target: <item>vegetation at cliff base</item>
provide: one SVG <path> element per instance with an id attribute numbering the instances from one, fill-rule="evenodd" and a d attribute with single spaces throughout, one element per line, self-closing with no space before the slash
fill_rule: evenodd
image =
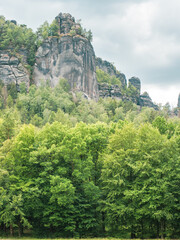
<path id="1" fill-rule="evenodd" d="M 42 86 L 38 88 L 32 85 L 27 93 L 22 83 L 20 87 L 21 91 L 15 95 L 12 87 L 6 88 L 1 83 L 0 138 L 0 236 L 21 236 L 28 234 L 32 236 L 51 237 L 102 237 L 106 236 L 126 238 L 157 238 L 161 237 L 176 238 L 180 237 L 179 214 L 180 148 L 180 120 L 176 117 L 170 117 L 167 107 L 162 108 L 158 111 L 146 107 L 140 111 L 140 107 L 130 102 L 126 102 L 109 98 L 101 99 L 97 102 L 84 99 L 80 93 L 70 93 L 67 81 L 62 79 L 56 87 Z"/>

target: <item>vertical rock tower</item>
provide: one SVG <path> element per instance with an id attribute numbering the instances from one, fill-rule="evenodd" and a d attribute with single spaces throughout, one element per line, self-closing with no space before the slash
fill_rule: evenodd
<path id="1" fill-rule="evenodd" d="M 138 92 L 139 96 L 140 95 L 141 89 L 141 83 L 140 79 L 136 77 L 133 77 L 129 79 L 129 87 L 130 85 L 136 88 Z"/>
<path id="2" fill-rule="evenodd" d="M 39 85 L 43 82 L 49 81 L 52 87 L 58 83 L 61 78 L 66 78 L 70 85 L 72 90 L 78 90 L 83 92 L 90 98 L 98 99 L 98 89 L 96 75 L 95 54 L 92 46 L 89 40 L 81 34 L 81 28 L 80 24 L 76 23 L 74 18 L 69 14 L 65 14 L 60 13 L 56 18 L 59 27 L 58 31 L 59 37 L 50 37 L 44 41 L 37 51 L 36 58 L 36 62 L 34 70 L 34 80 L 37 85 Z"/>

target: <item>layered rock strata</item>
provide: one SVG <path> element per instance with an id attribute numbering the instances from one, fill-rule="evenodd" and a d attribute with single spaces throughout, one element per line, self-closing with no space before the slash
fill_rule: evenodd
<path id="1" fill-rule="evenodd" d="M 118 99 L 122 99 L 123 97 L 123 95 L 122 95 L 120 87 L 117 85 L 109 85 L 105 83 L 103 84 L 98 84 L 99 96 L 99 97 L 104 98 L 109 97 Z"/>
<path id="2" fill-rule="evenodd" d="M 144 92 L 141 96 L 140 94 L 139 105 L 143 107 L 144 106 L 148 107 L 153 108 L 156 110 L 158 110 L 158 106 L 152 102 L 152 100 L 147 92 Z"/>
<path id="3" fill-rule="evenodd" d="M 73 26 L 77 29 L 79 25 L 75 23 L 75 21 L 70 14 L 59 14 L 57 18 L 59 25 L 59 30 L 60 36 L 50 38 L 43 42 L 37 51 L 36 58 L 36 62 L 34 70 L 34 80 L 37 85 L 39 85 L 43 82 L 49 81 L 52 87 L 56 85 L 62 77 L 68 80 L 72 90 L 82 91 L 86 94 L 91 98 L 98 99 L 98 89 L 96 76 L 95 55 L 93 48 L 90 42 L 84 37 L 79 35 L 71 36 L 70 32 Z"/>
<path id="4" fill-rule="evenodd" d="M 28 88 L 30 80 L 29 73 L 25 67 L 23 66 L 26 64 L 27 54 L 25 50 L 19 50 L 19 53 L 15 55 L 17 56 L 12 56 L 11 51 L 9 50 L 0 50 L 0 80 L 6 85 L 8 85 L 12 83 L 16 84 L 18 90 L 20 84 L 23 82 L 25 82 L 27 88 Z"/>
<path id="5" fill-rule="evenodd" d="M 98 84 L 99 96 L 99 97 L 103 98 L 107 98 L 108 97 L 125 101 L 131 101 L 136 104 L 141 106 L 142 107 L 148 107 L 153 108 L 156 110 L 158 110 L 158 106 L 153 103 L 151 98 L 150 97 L 147 92 L 146 92 L 141 95 L 139 93 L 141 86 L 140 80 L 138 80 L 138 85 L 135 85 L 136 81 L 133 84 L 133 79 L 137 79 L 138 78 L 134 78 L 132 79 L 131 80 L 131 84 L 136 88 L 137 86 L 137 93 L 133 95 L 129 96 L 125 95 L 127 94 L 122 93 L 122 89 L 117 85 L 109 85 L 105 83 L 103 84 Z"/>

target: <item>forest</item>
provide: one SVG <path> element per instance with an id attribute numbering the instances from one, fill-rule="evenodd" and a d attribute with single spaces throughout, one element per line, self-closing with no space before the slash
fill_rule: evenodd
<path id="1" fill-rule="evenodd" d="M 84 99 L 81 93 L 71 93 L 67 80 L 61 79 L 58 85 L 54 88 L 47 86 L 37 87 L 33 85 L 26 91 L 25 85 L 20 85 L 20 92 L 15 91 L 13 83 L 6 88 L 1 82 L 0 139 L 0 236 L 21 236 L 25 235 L 47 237 L 103 237 L 108 236 L 126 238 L 176 238 L 180 236 L 179 206 L 180 194 L 179 188 L 180 176 L 180 119 L 174 115 L 168 105 L 160 106 L 159 111 L 149 108 L 141 108 L 133 103 L 109 98 L 101 99 L 97 102 L 90 100 Z"/>
<path id="2" fill-rule="evenodd" d="M 28 89 L 24 82 L 17 87 L 15 83 L 5 84 L 0 79 L 0 237 L 18 236 L 45 237 L 81 238 L 90 237 L 145 238 L 163 238 L 176 239 L 180 237 L 180 121 L 178 117 L 179 108 L 171 109 L 169 104 L 157 106 L 159 110 L 146 107 L 141 107 L 132 102 L 109 98 L 101 98 L 97 101 L 85 99 L 82 93 L 71 91 L 69 83 L 66 79 L 60 79 L 56 87 L 51 88 L 48 81 L 39 87 L 35 86 L 32 81 Z M 16 55 L 22 47 L 28 51 L 27 67 L 31 74 L 35 59 L 35 53 L 37 48 L 46 37 L 57 35 L 56 21 L 49 25 L 46 21 L 38 30 L 36 34 L 24 25 L 19 26 L 0 16 L 0 51 L 12 46 L 12 55 Z M 97 79 L 100 83 L 115 84 L 120 85 L 120 80 L 109 75 L 97 68 Z M 85 35 L 89 40 L 93 39 L 91 31 L 86 31 L 80 28 L 78 34 Z M 123 89 L 123 95 L 132 96 L 137 91 L 133 89 Z M 72 28 L 71 35 L 75 34 Z"/>

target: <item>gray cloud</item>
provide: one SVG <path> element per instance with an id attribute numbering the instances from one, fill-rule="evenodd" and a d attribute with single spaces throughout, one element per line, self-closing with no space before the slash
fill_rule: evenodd
<path id="1" fill-rule="evenodd" d="M 24 23 L 35 30 L 39 26 L 46 20 L 50 22 L 61 12 L 69 12 L 77 19 L 82 19 L 83 27 L 92 30 L 94 38 L 93 45 L 97 56 L 101 57 L 111 62 L 114 62 L 118 69 L 126 74 L 128 78 L 135 75 L 142 79 L 142 85 L 155 87 L 158 89 L 180 87 L 180 70 L 179 66 L 180 54 L 180 33 L 179 29 L 180 21 L 180 16 L 178 12 L 180 8 L 180 0 L 175 0 L 171 1 L 167 0 L 102 0 L 95 1 L 89 0 L 17 0 L 0 0 L 0 14 L 5 16 L 8 19 L 15 19 L 20 23 Z M 171 96 L 172 100 L 168 101 L 176 103 L 175 96 Z M 165 100 L 157 98 L 156 102 Z"/>

